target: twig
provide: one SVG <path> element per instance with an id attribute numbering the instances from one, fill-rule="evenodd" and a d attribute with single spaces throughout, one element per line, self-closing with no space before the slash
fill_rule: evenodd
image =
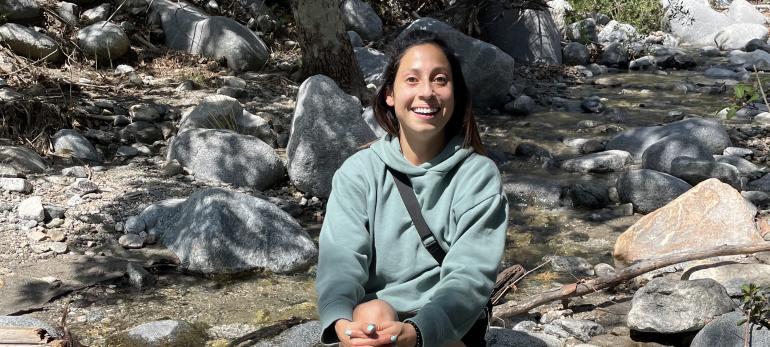
<path id="1" fill-rule="evenodd" d="M 143 44 L 150 50 L 156 53 L 160 53 L 162 51 L 159 49 L 139 34 L 134 34 L 132 37 L 138 41 Z"/>
<path id="2" fill-rule="evenodd" d="M 237 338 L 227 345 L 227 347 L 235 347 L 247 341 L 257 341 L 275 336 L 284 331 L 292 327 L 306 322 L 307 320 L 302 318 L 292 317 L 289 319 L 281 321 L 269 326 L 264 327 Z"/>
<path id="3" fill-rule="evenodd" d="M 755 65 L 752 65 L 756 76 L 760 91 L 762 95 L 764 102 L 766 106 L 770 111 L 770 104 L 769 104 L 765 93 L 763 89 L 762 82 L 760 78 L 757 70 Z"/>
<path id="4" fill-rule="evenodd" d="M 510 317 L 525 313 L 534 308 L 553 301 L 566 299 L 575 296 L 585 295 L 607 287 L 612 287 L 643 274 L 657 269 L 683 262 L 728 255 L 747 254 L 770 251 L 770 242 L 764 244 L 735 246 L 731 245 L 725 245 L 702 250 L 693 250 L 661 256 L 657 258 L 639 261 L 611 276 L 601 277 L 587 281 L 564 285 L 560 288 L 542 293 L 529 298 L 521 302 L 509 302 L 495 307 L 495 315 L 504 318 Z"/>
<path id="5" fill-rule="evenodd" d="M 4 75 L 8 76 L 11 76 L 17 74 L 22 71 L 31 66 L 35 65 L 40 62 L 45 60 L 55 53 L 59 51 L 60 51 L 60 49 L 56 49 L 58 50 L 53 51 L 44 57 L 33 62 L 28 64 L 25 66 L 15 71 L 10 72 Z"/>
<path id="6" fill-rule="evenodd" d="M 127 0 L 123 0 L 116 10 L 109 16 L 102 26 L 102 28 L 108 23 L 109 23 L 118 11 L 123 7 Z"/>

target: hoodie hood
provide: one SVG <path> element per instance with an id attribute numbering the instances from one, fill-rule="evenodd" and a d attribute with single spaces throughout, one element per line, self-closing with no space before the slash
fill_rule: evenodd
<path id="1" fill-rule="evenodd" d="M 386 135 L 379 140 L 370 147 L 374 152 L 388 167 L 411 176 L 421 176 L 430 171 L 431 172 L 442 174 L 451 170 L 474 152 L 472 148 L 463 148 L 463 137 L 456 136 L 450 140 L 442 151 L 434 158 L 417 166 L 406 160 L 401 151 L 399 138 L 391 135 Z"/>

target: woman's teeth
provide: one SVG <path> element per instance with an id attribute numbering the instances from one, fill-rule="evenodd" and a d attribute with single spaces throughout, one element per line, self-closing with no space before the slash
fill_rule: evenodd
<path id="1" fill-rule="evenodd" d="M 438 108 L 415 108 L 412 110 L 416 113 L 421 114 L 432 114 L 438 112 Z"/>

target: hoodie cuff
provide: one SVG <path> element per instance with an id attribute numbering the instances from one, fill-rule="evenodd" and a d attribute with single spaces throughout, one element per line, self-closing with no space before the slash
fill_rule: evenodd
<path id="1" fill-rule="evenodd" d="M 424 309 L 419 311 L 417 315 L 408 320 L 412 322 L 419 328 L 422 339 L 423 346 L 440 346 L 443 342 L 448 341 L 446 338 L 447 332 L 444 332 L 443 325 L 449 323 L 437 317 L 431 317 L 434 316 L 426 313 Z"/>
<path id="2" fill-rule="evenodd" d="M 352 321 L 352 314 L 354 306 L 349 302 L 345 300 L 336 300 L 325 305 L 323 309 L 319 310 L 319 314 L 322 328 L 321 343 L 326 344 L 331 344 L 339 342 L 334 326 L 337 320 L 342 319 L 346 319 Z"/>

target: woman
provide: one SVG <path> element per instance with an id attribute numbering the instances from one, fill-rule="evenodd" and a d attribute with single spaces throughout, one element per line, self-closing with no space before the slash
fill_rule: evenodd
<path id="1" fill-rule="evenodd" d="M 485 308 L 503 251 L 507 221 L 507 201 L 502 191 L 499 172 L 493 162 L 485 156 L 472 111 L 470 97 L 457 59 L 445 43 L 427 31 L 414 31 L 395 43 L 392 58 L 385 71 L 385 82 L 373 100 L 375 116 L 388 135 L 349 158 L 335 174 L 321 235 L 316 285 L 323 343 L 340 342 L 342 346 L 483 346 L 487 323 Z M 420 211 L 436 241 L 446 253 L 441 264 L 426 248 L 414 226 L 389 170 L 406 175 L 420 206 Z"/>

